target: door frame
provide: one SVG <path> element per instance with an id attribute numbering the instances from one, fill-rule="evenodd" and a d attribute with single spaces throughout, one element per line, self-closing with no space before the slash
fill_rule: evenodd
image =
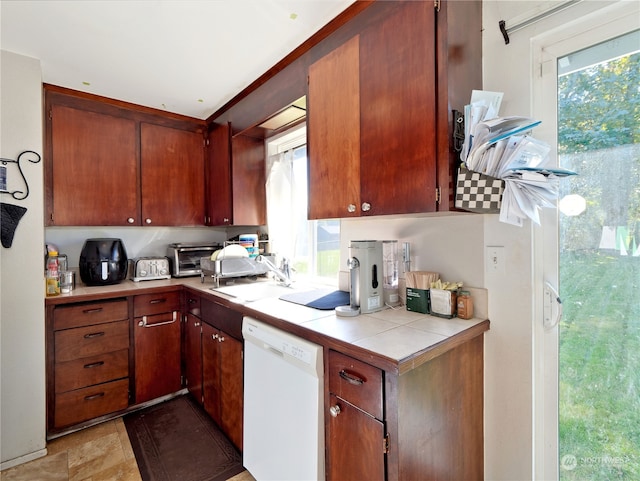
<path id="1" fill-rule="evenodd" d="M 562 459 L 558 450 L 558 377 L 558 327 L 545 328 L 543 324 L 544 288 L 546 282 L 557 288 L 559 281 L 558 209 L 543 209 L 540 226 L 534 226 L 533 235 L 534 314 L 533 365 L 533 480 L 558 480 Z M 550 155 L 557 166 L 557 58 L 640 28 L 638 21 L 640 14 L 640 3 L 632 1 L 619 1 L 531 39 L 532 77 L 531 108 L 532 116 L 542 121 L 541 126 L 536 129 L 536 137 L 549 143 L 551 147 Z M 564 459 L 568 464 L 576 460 Z"/>

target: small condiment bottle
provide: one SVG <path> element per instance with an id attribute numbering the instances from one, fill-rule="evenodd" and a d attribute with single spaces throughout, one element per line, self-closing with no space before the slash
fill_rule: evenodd
<path id="1" fill-rule="evenodd" d="M 55 251 L 50 251 L 47 262 L 46 284 L 46 296 L 55 296 L 60 294 L 59 272 L 59 268 L 58 253 Z"/>
<path id="2" fill-rule="evenodd" d="M 457 317 L 464 319 L 471 319 L 473 316 L 473 300 L 469 292 L 470 291 L 459 291 L 457 299 Z"/>

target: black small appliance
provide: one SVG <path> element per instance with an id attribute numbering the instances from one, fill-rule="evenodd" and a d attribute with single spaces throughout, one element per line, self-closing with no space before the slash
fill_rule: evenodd
<path id="1" fill-rule="evenodd" d="M 125 279 L 127 274 L 128 260 L 124 245 L 120 239 L 110 238 L 94 238 L 85 240 L 80 256 L 79 265 L 80 277 L 85 285 L 90 286 L 99 286 L 103 285 L 116 284 Z"/>

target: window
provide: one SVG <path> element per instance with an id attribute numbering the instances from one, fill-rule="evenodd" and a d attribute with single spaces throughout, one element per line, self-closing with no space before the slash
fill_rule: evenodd
<path id="1" fill-rule="evenodd" d="M 289 259 L 296 278 L 304 277 L 316 281 L 336 284 L 340 260 L 340 220 L 307 221 L 308 165 L 306 149 L 306 127 L 301 127 L 268 141 L 267 150 L 269 154 L 267 161 L 267 222 L 271 251 L 278 256 L 278 263 L 283 257 Z"/>

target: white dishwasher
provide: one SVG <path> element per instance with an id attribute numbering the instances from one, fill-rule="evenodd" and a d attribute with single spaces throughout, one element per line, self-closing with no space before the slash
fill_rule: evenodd
<path id="1" fill-rule="evenodd" d="M 322 347 L 292 335 L 249 317 L 244 317 L 242 330 L 245 341 L 244 352 L 244 417 L 243 440 L 243 465 L 257 481 L 313 481 L 324 480 L 324 463 L 323 354 Z"/>

